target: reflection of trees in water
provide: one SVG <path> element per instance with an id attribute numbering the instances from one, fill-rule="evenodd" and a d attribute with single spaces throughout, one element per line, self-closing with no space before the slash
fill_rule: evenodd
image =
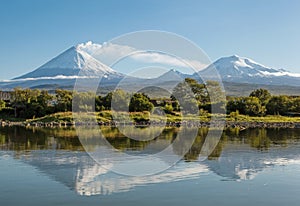
<path id="1" fill-rule="evenodd" d="M 300 139 L 299 135 L 300 129 L 277 129 L 279 128 L 271 129 L 261 128 L 253 129 L 249 129 L 241 131 L 239 128 L 229 128 L 224 131 L 220 140 L 215 148 L 212 152 L 208 157 L 208 160 L 218 159 L 221 155 L 222 151 L 226 145 L 228 143 L 240 145 L 243 144 L 247 144 L 256 149 L 263 151 L 268 149 L 273 146 L 278 146 L 285 147 L 292 141 L 299 141 Z M 207 130 L 200 128 L 197 137 L 194 142 L 189 152 L 184 156 L 185 160 L 190 161 L 197 160 L 198 158 L 207 133 Z"/>
<path id="2" fill-rule="evenodd" d="M 17 151 L 28 150 L 58 149 L 69 150 L 83 150 L 79 140 L 78 139 L 74 130 L 70 129 L 59 129 L 37 128 L 13 127 L 0 127 L 0 136 L 2 136 L 0 143 L 0 148 L 4 150 L 13 150 Z"/>
<path id="3" fill-rule="evenodd" d="M 272 146 L 274 145 L 278 145 L 283 147 L 287 146 L 288 142 L 297 139 L 298 134 L 296 134 L 300 131 L 296 129 L 280 129 L 276 128 L 272 129 L 261 128 L 259 129 L 250 129 L 243 131 L 243 132 L 240 138 L 242 137 L 245 141 L 245 143 L 249 144 L 252 147 L 262 151 L 267 150 Z"/>
<path id="4" fill-rule="evenodd" d="M 208 128 L 199 128 L 198 130 L 198 134 L 193 143 L 192 146 L 188 152 L 184 155 L 184 159 L 187 161 L 193 161 L 198 160 L 198 158 L 205 140 L 205 138 L 208 132 Z"/>
<path id="5" fill-rule="evenodd" d="M 172 145 L 174 153 L 180 156 L 183 156 L 187 154 L 192 146 L 196 135 L 195 135 L 198 129 L 196 128 L 190 128 L 184 127 L 180 129 L 180 130 L 176 135 L 176 141 L 174 140 Z"/>
<path id="6" fill-rule="evenodd" d="M 248 141 L 249 142 L 251 147 L 257 148 L 257 149 L 262 151 L 264 150 L 268 150 L 270 148 L 271 142 L 270 138 L 267 136 L 267 132 L 265 128 L 258 130 L 251 130 L 247 132 L 249 132 Z"/>
<path id="7" fill-rule="evenodd" d="M 142 151 L 146 149 L 146 147 L 151 145 L 152 151 L 156 151 L 159 149 L 165 149 L 160 147 L 162 146 L 157 144 L 157 142 L 167 142 L 169 143 L 173 141 L 175 132 L 179 128 L 165 128 L 159 136 L 151 140 L 146 141 L 142 141 L 131 139 L 125 136 L 118 128 L 114 127 L 100 127 L 101 135 L 98 129 L 91 129 L 81 130 L 80 134 L 80 138 L 81 142 L 85 145 L 85 149 L 89 151 L 93 151 L 97 146 L 106 146 L 108 143 L 116 149 L 122 151 Z M 149 133 L 154 132 L 154 133 L 157 131 L 150 131 L 143 128 L 137 128 L 127 127 L 122 129 L 125 130 L 126 134 L 134 133 L 134 129 L 139 129 L 138 133 L 147 136 L 152 135 Z M 163 128 L 155 127 L 154 126 L 153 130 L 160 130 Z M 106 140 L 105 142 L 104 137 Z"/>
<path id="8" fill-rule="evenodd" d="M 187 128 L 168 127 L 164 129 L 160 135 L 152 140 L 146 141 L 140 141 L 131 139 L 124 136 L 117 128 L 111 127 L 101 127 L 101 132 L 112 146 L 121 151 L 145 151 L 151 147 L 151 152 L 159 152 L 173 142 L 173 150 L 176 154 L 184 156 L 184 160 L 189 161 L 193 161 L 198 160 L 208 132 L 208 128 Z M 80 151 L 84 150 L 74 128 L 36 128 L 14 127 L 0 127 L 0 149 L 5 150 L 25 151 L 49 149 Z M 223 150 L 227 143 L 239 145 L 246 144 L 261 151 L 267 150 L 273 146 L 278 146 L 285 147 L 290 143 L 294 141 L 299 141 L 299 135 L 300 129 L 267 129 L 263 128 L 255 129 L 248 129 L 241 131 L 237 128 L 229 128 L 224 131 L 220 140 L 217 145 L 208 157 L 209 160 L 219 158 Z M 97 139 L 98 129 L 92 130 L 82 129 L 86 139 L 90 141 L 90 149 L 92 150 L 94 146 L 92 139 Z M 197 130 L 197 136 L 194 140 L 191 147 L 191 141 L 194 136 L 195 129 Z M 180 131 L 181 135 L 177 136 Z M 154 127 L 154 129 L 160 129 Z M 150 132 L 149 130 L 144 130 Z"/>

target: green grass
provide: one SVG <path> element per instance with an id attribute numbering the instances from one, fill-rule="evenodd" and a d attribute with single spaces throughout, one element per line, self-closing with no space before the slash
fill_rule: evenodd
<path id="1" fill-rule="evenodd" d="M 27 122 L 71 122 L 73 121 L 72 112 L 60 112 L 58 113 L 47 115 L 43 117 L 32 119 L 28 119 Z"/>
<path id="2" fill-rule="evenodd" d="M 6 117 L 1 116 L 0 119 L 4 121 L 15 122 L 22 122 L 27 120 L 23 118 L 8 117 L 4 116 Z"/>
<path id="3" fill-rule="evenodd" d="M 291 117 L 276 115 L 270 115 L 262 117 L 253 117 L 245 115 L 239 115 L 235 118 L 228 115 L 227 115 L 226 119 L 227 121 L 250 122 L 300 122 L 300 117 Z"/>
<path id="4" fill-rule="evenodd" d="M 211 119 L 212 115 L 210 114 L 206 114 L 196 117 L 193 115 L 186 115 L 183 117 L 178 114 L 166 114 L 166 116 L 151 114 L 148 112 L 133 112 L 129 114 L 130 119 L 137 122 L 148 121 L 148 120 L 157 121 L 177 122 L 184 121 L 199 121 L 207 122 Z M 234 117 L 229 115 L 223 116 L 225 115 L 215 115 L 221 118 L 226 118 L 227 121 L 248 122 L 300 122 L 300 117 L 291 117 L 276 115 L 271 115 L 263 117 L 253 117 L 245 115 L 238 115 Z M 44 116 L 44 117 L 26 120 L 28 122 L 45 122 L 43 123 L 52 122 L 59 122 L 57 123 L 66 122 L 72 122 L 74 121 L 72 112 L 61 112 L 53 114 Z M 103 111 L 95 113 L 82 113 L 78 116 L 76 120 L 82 121 L 95 120 L 103 122 L 109 122 L 113 119 L 111 111 Z M 20 121 L 18 122 L 26 121 L 23 119 L 10 118 L 12 119 L 4 119 L 10 121 Z M 122 113 L 123 115 L 126 114 L 127 113 Z"/>

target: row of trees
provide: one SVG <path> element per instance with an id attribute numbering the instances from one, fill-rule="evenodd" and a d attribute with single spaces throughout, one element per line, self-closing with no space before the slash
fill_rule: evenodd
<path id="1" fill-rule="evenodd" d="M 65 112 L 74 110 L 79 111 L 94 111 L 111 110 L 136 112 L 145 111 L 150 111 L 156 106 L 161 107 L 167 113 L 172 114 L 180 112 L 194 113 L 200 110 L 210 112 L 212 107 L 217 108 L 224 112 L 226 108 L 228 114 L 235 112 L 242 114 L 253 116 L 276 115 L 297 115 L 300 111 L 300 97 L 284 96 L 272 96 L 268 90 L 264 89 L 260 89 L 254 90 L 248 97 L 227 97 L 227 102 L 223 101 L 225 96 L 217 82 L 209 81 L 205 84 L 199 83 L 195 80 L 187 77 L 183 82 L 179 83 L 174 89 L 170 98 L 161 99 L 159 104 L 144 93 L 138 93 L 132 94 L 121 90 L 117 90 L 110 92 L 104 96 L 95 96 L 95 94 L 90 92 L 74 92 L 66 90 L 57 89 L 53 95 L 46 91 L 16 88 L 12 93 L 12 100 L 9 102 L 0 101 L 0 116 L 11 116 L 23 118 L 30 118 L 39 117 L 58 112 Z"/>
<path id="2" fill-rule="evenodd" d="M 49 93 L 48 91 L 35 89 L 25 89 L 15 88 L 11 95 L 11 102 L 5 102 L 0 109 L 1 116 L 11 116 L 23 118 L 31 118 L 44 116 L 53 113 L 63 111 L 71 111 L 72 103 L 72 92 L 65 90 L 56 90 L 55 95 Z"/>
<path id="3" fill-rule="evenodd" d="M 249 97 L 232 97 L 228 99 L 227 104 L 227 112 L 229 113 L 238 111 L 241 114 L 252 116 L 279 115 L 290 115 L 288 116 L 300 115 L 300 97 L 289 96 L 283 95 L 276 96 L 272 96 L 268 90 L 264 89 L 257 89 L 250 93 Z"/>
<path id="4" fill-rule="evenodd" d="M 142 93 L 136 93 L 131 96 L 123 90 L 118 90 L 111 92 L 104 96 L 96 96 L 90 92 L 74 92 L 66 90 L 57 89 L 54 94 L 51 94 L 47 91 L 35 89 L 24 89 L 16 88 L 12 93 L 12 100 L 9 102 L 0 101 L 0 116 L 8 116 L 22 118 L 32 118 L 39 117 L 58 112 L 66 112 L 74 110 L 79 111 L 91 111 L 94 102 L 96 112 L 97 111 L 110 110 L 112 105 L 122 106 L 116 110 L 128 111 L 128 105 L 129 107 L 129 111 L 133 112 L 140 111 L 151 111 L 154 107 L 148 96 Z M 75 103 L 73 104 L 73 99 Z"/>

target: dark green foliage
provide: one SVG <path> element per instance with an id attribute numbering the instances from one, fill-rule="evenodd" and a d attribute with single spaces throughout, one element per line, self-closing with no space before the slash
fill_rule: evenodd
<path id="1" fill-rule="evenodd" d="M 239 97 L 235 98 L 230 98 L 227 102 L 227 113 L 229 114 L 232 112 L 234 112 L 238 111 L 241 115 L 242 114 L 253 116 L 264 116 L 266 112 L 266 110 L 265 106 L 262 105 L 260 101 L 257 97 Z"/>
<path id="2" fill-rule="evenodd" d="M 6 103 L 4 102 L 6 101 L 0 100 L 0 111 L 5 108 Z"/>
<path id="3" fill-rule="evenodd" d="M 105 106 L 104 108 L 102 101 L 102 97 L 100 96 L 96 96 L 95 99 L 95 110 L 99 112 L 100 111 L 101 111 L 105 110 Z"/>
<path id="4" fill-rule="evenodd" d="M 108 94 L 101 99 L 101 103 L 103 107 L 107 110 L 110 110 L 111 108 L 111 102 L 113 94 L 113 92 L 109 92 Z"/>
<path id="5" fill-rule="evenodd" d="M 280 95 L 282 96 L 273 96 L 269 101 L 266 106 L 267 112 L 268 114 L 275 115 L 285 115 L 289 110 L 291 106 L 291 100 L 286 96 Z"/>
<path id="6" fill-rule="evenodd" d="M 16 117 L 27 118 L 31 118 L 40 117 L 53 112 L 53 108 L 52 108 L 48 105 L 53 98 L 53 96 L 49 95 L 47 91 L 41 91 L 36 89 L 32 90 L 28 89 L 24 89 L 16 88 L 13 92 L 13 100 L 11 103 L 11 107 L 14 108 L 14 116 Z"/>
<path id="7" fill-rule="evenodd" d="M 291 112 L 300 113 L 300 97 L 296 97 L 298 98 L 293 98 L 290 103 L 291 107 L 290 105 L 289 111 Z"/>
<path id="8" fill-rule="evenodd" d="M 150 101 L 150 98 L 146 95 L 142 93 L 135 93 L 132 97 L 130 101 L 129 107 L 129 111 L 132 112 L 150 111 L 152 110 L 154 106 L 153 105 Z"/>
<path id="9" fill-rule="evenodd" d="M 244 101 L 245 105 L 245 114 L 252 116 L 264 116 L 266 111 L 265 106 L 262 106 L 261 102 L 260 101 L 257 97 L 246 97 Z"/>
<path id="10" fill-rule="evenodd" d="M 57 104 L 55 106 L 55 111 L 58 112 L 64 112 L 71 111 L 72 109 L 72 101 L 73 95 L 72 91 L 58 89 L 55 91 L 56 95 Z"/>
<path id="11" fill-rule="evenodd" d="M 261 89 L 254 90 L 254 91 L 250 93 L 249 97 L 257 97 L 259 100 L 261 104 L 265 106 L 267 104 L 271 97 L 271 95 L 269 91 L 265 89 L 259 88 Z"/>
<path id="12" fill-rule="evenodd" d="M 172 114 L 172 113 L 174 109 L 172 105 L 172 104 L 167 103 L 164 108 L 164 111 L 168 114 Z"/>
<path id="13" fill-rule="evenodd" d="M 232 111 L 233 112 L 239 111 L 239 113 L 244 114 L 245 114 L 245 109 L 244 98 L 240 97 L 232 97 L 227 100 L 226 110 L 227 108 L 227 112 L 229 115 Z"/>

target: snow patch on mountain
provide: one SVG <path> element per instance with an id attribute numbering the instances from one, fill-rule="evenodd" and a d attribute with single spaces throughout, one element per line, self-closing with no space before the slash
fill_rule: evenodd
<path id="1" fill-rule="evenodd" d="M 263 75 L 268 76 L 276 76 L 278 77 L 283 76 L 296 77 L 300 77 L 300 74 L 298 73 L 292 73 L 285 71 L 280 71 L 272 73 L 265 71 L 261 72 Z"/>

